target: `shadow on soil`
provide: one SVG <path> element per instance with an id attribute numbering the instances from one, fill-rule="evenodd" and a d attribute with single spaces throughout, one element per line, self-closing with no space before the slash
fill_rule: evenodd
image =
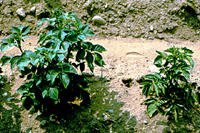
<path id="1" fill-rule="evenodd" d="M 136 118 L 135 116 L 131 117 L 129 112 L 123 112 L 119 109 L 125 104 L 121 102 L 119 102 L 115 99 L 114 98 L 117 93 L 118 92 L 110 92 L 108 91 L 109 87 L 109 84 L 102 79 L 98 77 L 92 76 L 93 77 L 88 77 L 88 81 L 90 86 L 91 104 L 87 107 L 83 107 L 73 104 L 71 104 L 71 109 L 67 110 L 65 116 L 65 118 L 61 119 L 61 121 L 56 119 L 56 116 L 53 117 L 54 119 L 39 116 L 35 119 L 40 120 L 42 124 L 45 118 L 46 120 L 47 121 L 43 124 L 45 125 L 39 125 L 48 132 L 64 132 L 85 132 L 90 133 L 88 132 L 97 133 L 110 133 L 110 132 L 135 133 L 134 128 L 137 122 L 136 123 Z"/>
<path id="2" fill-rule="evenodd" d="M 11 88 L 10 84 L 5 84 L 4 86 L 0 86 L 0 132 L 3 133 L 13 132 L 19 133 L 21 128 L 20 111 L 22 111 L 22 108 L 15 104 L 20 102 L 21 101 L 15 98 L 19 95 L 16 94 L 12 95 L 11 94 L 9 91 L 11 90 Z"/>

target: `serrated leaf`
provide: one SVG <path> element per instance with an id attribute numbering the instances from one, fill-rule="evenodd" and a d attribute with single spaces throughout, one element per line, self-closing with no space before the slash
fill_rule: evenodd
<path id="1" fill-rule="evenodd" d="M 6 50 L 7 50 L 8 46 L 8 44 L 7 43 L 3 43 L 2 45 L 1 43 L 1 52 L 2 52 Z"/>
<path id="2" fill-rule="evenodd" d="M 66 73 L 62 73 L 62 77 L 61 82 L 62 80 L 63 85 L 65 88 L 65 90 L 68 86 L 70 82 L 70 79 Z"/>
<path id="3" fill-rule="evenodd" d="M 158 110 L 156 105 L 154 104 L 149 104 L 147 107 L 147 111 L 149 115 L 149 117 L 152 117 Z"/>
<path id="4" fill-rule="evenodd" d="M 49 97 L 53 99 L 54 100 L 58 100 L 59 92 L 57 88 L 50 87 L 49 92 Z"/>
<path id="5" fill-rule="evenodd" d="M 76 57 L 76 61 L 80 62 L 81 58 L 83 61 L 85 57 L 85 50 L 81 49 L 77 52 Z"/>
<path id="6" fill-rule="evenodd" d="M 54 70 L 49 70 L 46 76 L 47 80 L 47 81 L 51 81 L 51 84 L 54 84 L 56 78 L 59 73 L 55 70 L 53 69 Z"/>
<path id="7" fill-rule="evenodd" d="M 97 44 L 93 46 L 91 50 L 91 51 L 95 51 L 100 52 L 106 51 L 106 49 L 102 46 L 98 44 Z"/>
<path id="8" fill-rule="evenodd" d="M 20 56 L 16 56 L 12 58 L 10 62 L 11 64 L 11 69 L 13 69 L 17 63 L 21 58 Z"/>
<path id="9" fill-rule="evenodd" d="M 93 63 L 94 59 L 92 53 L 88 52 L 87 51 L 86 59 L 88 66 L 93 73 L 94 68 Z"/>
<path id="10" fill-rule="evenodd" d="M 45 97 L 48 93 L 47 89 L 46 91 L 45 89 L 42 93 L 42 97 L 45 98 Z"/>

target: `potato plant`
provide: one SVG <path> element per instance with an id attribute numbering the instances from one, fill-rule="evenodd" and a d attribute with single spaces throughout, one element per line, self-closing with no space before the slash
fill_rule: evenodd
<path id="1" fill-rule="evenodd" d="M 143 87 L 142 93 L 147 96 L 146 97 L 147 111 L 150 117 L 154 115 L 158 112 L 164 115 L 167 115 L 174 116 L 176 122 L 178 121 L 178 117 L 180 116 L 182 112 L 190 109 L 194 107 L 195 106 L 195 102 L 199 102 L 199 94 L 196 89 L 197 84 L 195 83 L 191 83 L 189 82 L 190 78 L 190 74 L 189 70 L 191 70 L 194 66 L 194 62 L 191 54 L 194 52 L 189 49 L 185 47 L 181 48 L 178 48 L 174 46 L 170 48 L 169 48 L 163 52 L 157 51 L 158 55 L 155 59 L 154 61 L 154 65 L 159 68 L 159 72 L 155 72 L 155 74 L 149 74 L 144 76 L 144 80 L 140 83 Z"/>
<path id="2" fill-rule="evenodd" d="M 40 34 L 38 42 L 40 46 L 36 48 L 34 52 L 29 50 L 23 51 L 21 47 L 21 43 L 28 33 L 29 29 L 29 26 L 12 27 L 13 34 L 11 34 L 10 38 L 2 40 L 1 51 L 5 51 L 8 46 L 15 46 L 20 49 L 21 55 L 12 56 L 8 57 L 4 55 L 1 60 L 3 66 L 4 65 L 10 62 L 12 70 L 16 66 L 20 69 L 21 75 L 26 77 L 24 84 L 18 88 L 17 92 L 22 95 L 22 104 L 27 110 L 34 106 L 36 110 L 40 110 L 41 112 L 49 115 L 54 113 L 58 113 L 58 108 L 65 108 L 70 101 L 74 101 L 77 97 L 83 100 L 81 105 L 86 105 L 90 103 L 90 99 L 88 91 L 89 87 L 84 76 L 77 73 L 78 68 L 82 73 L 85 69 L 85 65 L 87 65 L 93 73 L 94 67 L 94 63 L 102 68 L 105 64 L 101 55 L 102 52 L 107 51 L 104 47 L 98 44 L 92 44 L 91 42 L 85 41 L 87 36 L 94 36 L 95 34 L 90 30 L 88 24 L 82 25 L 81 20 L 76 17 L 76 14 L 72 13 L 65 13 L 58 10 L 53 10 L 53 18 L 44 18 L 38 23 L 38 27 L 44 22 L 48 22 L 49 24 L 47 27 L 48 32 Z"/>

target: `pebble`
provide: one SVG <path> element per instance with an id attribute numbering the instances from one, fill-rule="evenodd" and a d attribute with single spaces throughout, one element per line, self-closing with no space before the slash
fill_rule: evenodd
<path id="1" fill-rule="evenodd" d="M 25 12 L 23 8 L 20 8 L 16 11 L 19 16 L 24 17 L 26 16 Z"/>
<path id="2" fill-rule="evenodd" d="M 31 12 L 35 12 L 36 11 L 36 7 L 35 6 L 31 8 L 30 11 Z"/>
<path id="3" fill-rule="evenodd" d="M 92 18 L 93 22 L 97 24 L 104 25 L 106 24 L 106 21 L 101 17 L 97 15 Z"/>
<path id="4" fill-rule="evenodd" d="M 27 116 L 30 118 L 31 118 L 31 115 Z"/>
<path id="5" fill-rule="evenodd" d="M 4 92 L 3 96 L 7 96 L 9 94 L 5 93 Z"/>
<path id="6" fill-rule="evenodd" d="M 154 31 L 152 30 L 154 29 L 152 25 L 150 25 L 150 31 Z"/>
<path id="7" fill-rule="evenodd" d="M 154 38 L 153 37 L 149 37 L 149 40 L 154 40 Z"/>
<path id="8" fill-rule="evenodd" d="M 83 9 L 87 9 L 87 8 L 91 7 L 91 5 L 93 2 L 93 0 L 90 0 L 86 1 L 87 2 L 83 5 Z"/>
<path id="9" fill-rule="evenodd" d="M 198 77 L 195 77 L 195 80 L 198 80 Z"/>

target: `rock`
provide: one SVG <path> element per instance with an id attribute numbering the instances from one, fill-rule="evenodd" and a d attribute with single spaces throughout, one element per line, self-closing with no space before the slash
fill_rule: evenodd
<path id="1" fill-rule="evenodd" d="M 150 25 L 150 31 L 153 31 L 154 29 L 152 25 Z"/>
<path id="2" fill-rule="evenodd" d="M 30 118 L 31 118 L 31 115 L 27 116 Z"/>
<path id="3" fill-rule="evenodd" d="M 154 38 L 152 37 L 147 38 L 150 40 L 154 40 Z"/>
<path id="4" fill-rule="evenodd" d="M 16 11 L 16 12 L 19 16 L 24 17 L 26 16 L 25 12 L 23 8 L 21 8 Z"/>
<path id="5" fill-rule="evenodd" d="M 91 8 L 91 6 L 93 2 L 93 0 L 90 0 L 86 1 L 87 2 L 83 5 L 83 9 L 87 9 Z"/>
<path id="6" fill-rule="evenodd" d="M 35 6 L 31 8 L 30 11 L 32 13 L 34 13 L 36 11 L 36 7 Z"/>
<path id="7" fill-rule="evenodd" d="M 3 96 L 7 96 L 9 94 L 5 93 L 4 92 Z"/>
<path id="8" fill-rule="evenodd" d="M 106 22 L 102 17 L 95 15 L 97 16 L 95 16 L 92 18 L 93 22 L 97 24 L 104 25 L 106 24 Z"/>

